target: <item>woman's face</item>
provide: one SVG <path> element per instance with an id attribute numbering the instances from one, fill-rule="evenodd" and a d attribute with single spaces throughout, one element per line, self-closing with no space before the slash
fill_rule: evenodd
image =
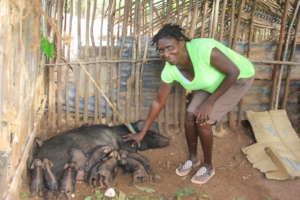
<path id="1" fill-rule="evenodd" d="M 157 49 L 161 58 L 166 61 L 173 65 L 176 65 L 180 64 L 183 60 L 184 52 L 185 50 L 184 46 L 185 42 L 184 40 L 178 41 L 176 39 L 172 38 L 162 38 L 158 40 L 157 45 Z"/>

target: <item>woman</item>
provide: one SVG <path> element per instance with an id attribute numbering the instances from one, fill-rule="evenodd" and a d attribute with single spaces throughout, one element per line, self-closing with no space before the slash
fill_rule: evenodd
<path id="1" fill-rule="evenodd" d="M 194 174 L 191 180 L 193 183 L 202 184 L 206 183 L 215 173 L 212 162 L 212 151 L 213 141 L 212 126 L 229 112 L 238 103 L 241 98 L 248 90 L 253 82 L 255 73 L 253 65 L 249 60 L 222 44 L 210 38 L 203 38 L 190 40 L 182 32 L 183 30 L 178 25 L 166 24 L 154 37 L 152 41 L 156 46 L 161 58 L 166 61 L 161 76 L 162 81 L 156 98 L 150 107 L 147 119 L 141 132 L 124 136 L 125 141 L 132 140 L 139 143 L 145 135 L 148 129 L 166 103 L 168 95 L 171 89 L 173 81 L 177 81 L 187 90 L 192 91 L 192 98 L 187 110 L 185 125 L 185 134 L 188 147 L 189 156 L 183 165 L 179 166 L 176 170 L 176 174 L 180 176 L 187 176 L 195 167 L 199 167 L 198 171 Z M 204 157 L 202 165 L 197 155 L 197 139 L 199 135 Z"/>

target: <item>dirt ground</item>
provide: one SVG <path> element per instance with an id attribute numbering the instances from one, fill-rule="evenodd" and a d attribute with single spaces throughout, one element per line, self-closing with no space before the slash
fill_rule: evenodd
<path id="1" fill-rule="evenodd" d="M 178 165 L 185 160 L 187 153 L 186 143 L 183 134 L 170 135 L 171 142 L 169 146 L 161 149 L 150 150 L 142 152 L 151 162 L 152 169 L 156 175 L 156 181 L 138 184 L 139 188 L 133 185 L 129 174 L 125 174 L 119 173 L 114 181 L 113 186 L 117 192 L 121 191 L 133 199 L 183 199 L 202 200 L 206 199 L 213 200 L 300 200 L 300 179 L 285 181 L 276 181 L 266 179 L 262 173 L 253 168 L 241 151 L 241 148 L 250 145 L 253 141 L 245 132 L 241 127 L 233 131 L 227 131 L 226 135 L 222 137 L 214 137 L 214 166 L 216 170 L 216 174 L 206 185 L 199 185 L 193 184 L 190 180 L 191 176 L 185 177 L 179 177 L 175 174 L 175 170 Z M 89 187 L 84 183 L 80 183 L 76 185 L 76 191 L 74 200 L 96 200 L 95 191 L 100 189 L 93 189 Z M 176 198 L 176 192 L 185 189 L 189 189 L 197 192 L 196 194 L 183 196 Z M 23 196 L 19 199 L 35 199 L 24 196 L 28 191 L 25 186 L 23 192 Z M 153 189 L 155 192 L 144 191 L 140 188 Z M 199 145 L 200 155 L 201 157 L 201 150 Z"/>

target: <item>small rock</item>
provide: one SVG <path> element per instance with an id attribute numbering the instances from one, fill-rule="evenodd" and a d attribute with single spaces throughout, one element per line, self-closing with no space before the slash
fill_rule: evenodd
<path id="1" fill-rule="evenodd" d="M 116 195 L 115 189 L 113 188 L 109 188 L 105 191 L 104 196 L 105 196 L 109 198 L 114 198 Z"/>

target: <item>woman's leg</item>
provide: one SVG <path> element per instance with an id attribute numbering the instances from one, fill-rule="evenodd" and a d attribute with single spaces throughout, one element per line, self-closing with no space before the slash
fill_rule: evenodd
<path id="1" fill-rule="evenodd" d="M 185 123 L 185 135 L 187 143 L 189 155 L 189 160 L 192 160 L 193 163 L 195 163 L 199 162 L 199 160 L 197 156 L 197 152 L 198 136 L 196 129 L 195 121 L 195 117 L 193 113 L 189 112 L 187 112 Z"/>
<path id="2" fill-rule="evenodd" d="M 205 124 L 201 126 L 200 125 L 196 126 L 198 127 L 198 132 L 200 139 L 203 152 L 204 158 L 204 163 L 202 163 L 210 169 L 212 169 L 213 168 L 212 163 L 212 156 L 213 142 L 213 138 L 212 127 L 210 124 L 206 123 Z"/>

